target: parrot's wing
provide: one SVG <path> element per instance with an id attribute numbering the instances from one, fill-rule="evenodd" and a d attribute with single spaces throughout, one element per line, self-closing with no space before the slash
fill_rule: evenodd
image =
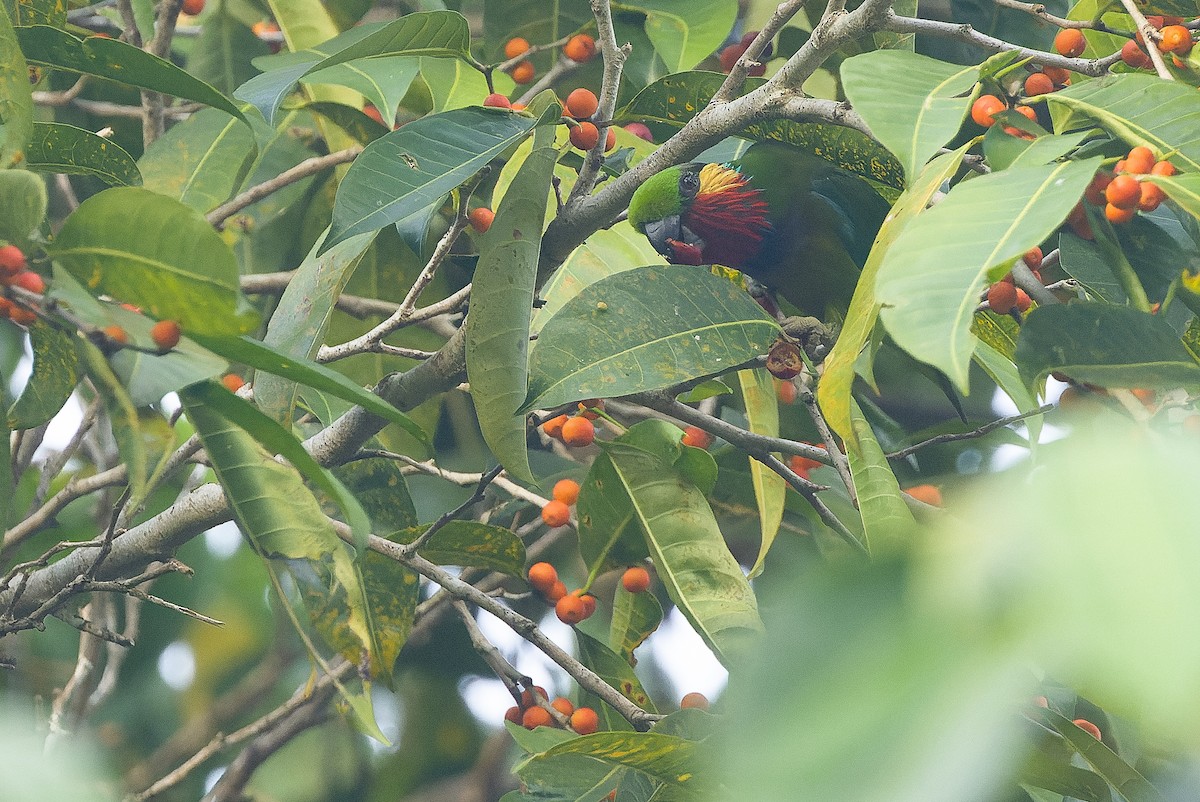
<path id="1" fill-rule="evenodd" d="M 826 203 L 839 221 L 838 234 L 854 261 L 861 266 L 865 263 L 876 235 L 890 208 L 886 201 L 866 182 L 857 176 L 840 170 L 836 170 L 813 180 L 811 191 L 815 196 Z"/>

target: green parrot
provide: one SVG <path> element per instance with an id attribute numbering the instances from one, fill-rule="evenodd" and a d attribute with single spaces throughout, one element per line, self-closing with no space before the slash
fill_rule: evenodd
<path id="1" fill-rule="evenodd" d="M 628 219 L 670 263 L 698 265 L 716 264 L 737 269 L 784 297 L 805 314 L 824 316 L 829 306 L 845 310 L 875 237 L 890 207 L 865 180 L 818 157 L 782 143 L 764 142 L 751 146 L 741 159 L 728 164 L 692 163 L 669 168 L 649 178 L 635 192 L 629 204 Z"/>

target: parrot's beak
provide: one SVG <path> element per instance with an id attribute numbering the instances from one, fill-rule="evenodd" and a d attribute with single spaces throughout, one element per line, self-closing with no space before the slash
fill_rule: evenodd
<path id="1" fill-rule="evenodd" d="M 681 231 L 680 215 L 670 215 L 660 220 L 647 222 L 644 227 L 644 233 L 654 249 L 664 256 L 670 258 L 673 254 L 673 249 L 670 243 L 680 239 Z"/>

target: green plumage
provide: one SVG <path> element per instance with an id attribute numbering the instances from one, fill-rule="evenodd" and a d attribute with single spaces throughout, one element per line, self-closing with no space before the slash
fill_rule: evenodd
<path id="1" fill-rule="evenodd" d="M 704 164 L 687 164 L 665 170 L 645 181 L 630 200 L 629 219 L 672 262 L 695 264 L 720 264 L 741 270 L 780 294 L 805 313 L 823 315 L 829 305 L 845 309 L 879 228 L 890 207 L 866 181 L 820 158 L 780 143 L 760 143 L 751 147 L 741 159 L 727 165 L 741 173 L 739 177 Z"/>

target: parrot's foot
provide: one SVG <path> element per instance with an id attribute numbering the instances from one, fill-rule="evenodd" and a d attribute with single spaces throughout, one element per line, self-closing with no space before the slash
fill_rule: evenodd
<path id="1" fill-rule="evenodd" d="M 827 325 L 817 318 L 808 316 L 793 316 L 782 320 L 783 333 L 796 342 L 814 364 L 820 364 L 828 354 L 836 341 L 837 331 L 835 327 Z"/>
<path id="2" fill-rule="evenodd" d="M 759 282 L 749 275 L 743 274 L 747 291 L 764 310 L 778 321 L 782 322 L 784 318 L 772 291 L 765 285 Z"/>

